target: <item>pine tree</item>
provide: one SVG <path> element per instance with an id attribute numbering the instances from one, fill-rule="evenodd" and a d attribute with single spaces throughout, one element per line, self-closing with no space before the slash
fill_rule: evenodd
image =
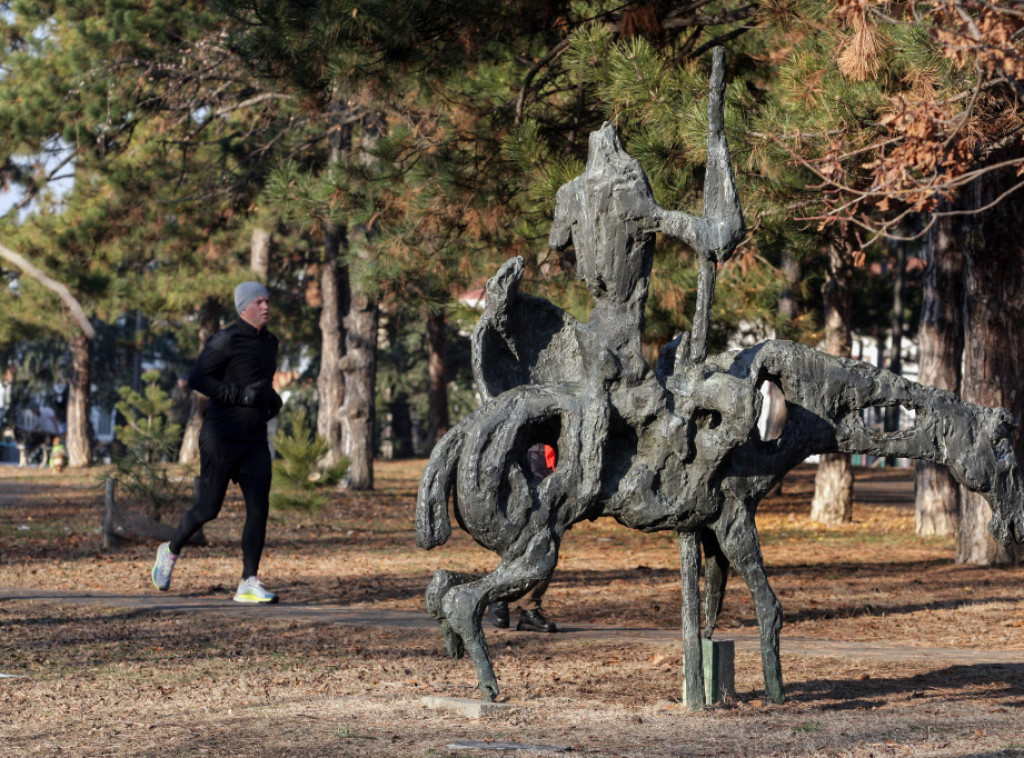
<path id="1" fill-rule="evenodd" d="M 7 181 L 15 183 L 33 213 L 25 220 L 10 212 L 5 219 L 4 240 L 46 276 L 66 287 L 92 325 L 119 320 L 124 313 L 143 312 L 163 330 L 176 331 L 184 350 L 197 353 L 190 318 L 213 298 L 226 301 L 249 252 L 244 246 L 246 218 L 264 184 L 268 161 L 307 138 L 289 110 L 289 101 L 255 87 L 256 79 L 246 79 L 237 58 L 220 43 L 226 20 L 207 11 L 204 4 L 155 2 L 144 10 L 127 1 L 86 8 L 69 0 L 50 4 L 15 3 L 1 20 L 7 41 L 0 121 L 5 127 L 0 146 Z M 87 426 L 91 350 L 89 334 L 64 315 L 56 299 L 23 275 L 16 295 L 4 307 L 67 337 L 74 358 L 69 447 L 73 466 L 89 461 Z M 61 197 L 48 189 L 61 174 L 70 189 Z M 48 164 L 40 159 L 48 152 L 57 157 Z M 37 155 L 35 171 L 24 166 Z"/>
<path id="2" fill-rule="evenodd" d="M 772 77 L 776 117 L 762 130 L 812 177 L 824 202 L 807 208 L 807 217 L 824 225 L 846 223 L 859 234 L 861 251 L 882 237 L 939 240 L 930 230 L 948 221 L 953 238 L 961 240 L 975 264 L 965 269 L 967 348 L 964 355 L 964 398 L 985 404 L 1006 406 L 1019 418 L 1024 411 L 1015 388 L 1023 366 L 1011 359 L 1018 352 L 1003 342 L 1003 318 L 1024 308 L 1024 290 L 1008 286 L 1006 277 L 990 277 L 987 272 L 1020 267 L 1021 246 L 1005 235 L 1006 215 L 1012 215 L 1018 181 L 1011 175 L 1024 164 L 1024 153 L 1017 147 L 1022 123 L 1017 104 L 1024 67 L 1024 56 L 1016 39 L 1023 25 L 1019 12 L 1011 6 L 964 0 L 940 0 L 893 5 L 849 1 L 830 6 L 797 3 L 774 7 L 796 12 L 777 28 Z M 988 507 L 979 499 L 970 499 L 960 529 L 957 560 L 984 563 L 1013 560 L 984 533 Z M 941 507 L 934 501 L 919 504 L 919 520 L 929 520 L 925 507 Z M 957 363 L 955 346 L 934 350 Z M 926 304 L 925 314 L 945 310 L 940 304 Z M 960 289 L 955 286 L 932 291 L 944 295 Z M 994 354 L 1008 358 L 994 363 L 986 358 Z M 998 313 L 985 304 L 1000 302 Z M 956 375 L 951 365 L 940 373 Z"/>
<path id="3" fill-rule="evenodd" d="M 306 4 L 301 8 L 244 0 L 224 4 L 248 24 L 236 45 L 263 76 L 305 96 L 311 114 L 324 122 L 328 150 L 318 163 L 287 166 L 275 175 L 276 197 L 293 221 L 319 230 L 324 238 L 323 295 L 319 430 L 332 441 L 335 458 L 344 449 L 351 460 L 350 487 L 371 487 L 375 369 L 374 345 L 382 299 L 418 300 L 429 318 L 439 318 L 439 307 L 470 278 L 470 258 L 484 250 L 492 257 L 504 257 L 494 240 L 503 205 L 492 187 L 502 187 L 494 121 L 508 100 L 510 71 L 515 67 L 516 48 L 527 35 L 517 28 L 530 18 L 526 3 L 491 4 L 471 1 L 453 6 L 422 1 L 402 3 L 326 1 Z M 350 427 L 344 444 L 332 425 L 340 418 Z M 435 391 L 444 389 L 443 372 L 434 372 Z M 441 329 L 430 344 L 439 352 Z M 344 401 L 337 379 L 345 378 Z"/>
<path id="4" fill-rule="evenodd" d="M 171 399 L 159 385 L 160 373 L 155 370 L 143 374 L 144 390 L 140 393 L 127 386 L 120 388 L 117 409 L 126 423 L 117 427 L 116 435 L 125 452 L 115 460 L 115 468 L 122 486 L 136 501 L 145 504 L 147 516 L 157 521 L 182 510 L 192 496 L 192 479 L 170 464 L 171 459 L 181 437 L 182 427 L 167 420 L 172 404 Z"/>
<path id="5" fill-rule="evenodd" d="M 274 443 L 275 450 L 279 457 L 274 463 L 275 485 L 270 495 L 272 507 L 282 510 L 299 509 L 311 514 L 321 509 L 327 502 L 325 490 L 338 484 L 347 474 L 348 460 L 343 458 L 331 468 L 324 470 L 319 465 L 329 445 L 328 441 L 316 434 L 310 429 L 305 410 L 300 408 L 287 419 L 290 432 L 283 427 L 275 434 Z"/>

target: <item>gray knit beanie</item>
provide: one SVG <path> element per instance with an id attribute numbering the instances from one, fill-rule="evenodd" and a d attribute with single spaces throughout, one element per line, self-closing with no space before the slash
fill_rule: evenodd
<path id="1" fill-rule="evenodd" d="M 241 314 L 244 309 L 254 300 L 261 297 L 269 297 L 269 293 L 265 286 L 256 281 L 249 281 L 238 285 L 234 291 L 234 300 L 237 312 Z"/>

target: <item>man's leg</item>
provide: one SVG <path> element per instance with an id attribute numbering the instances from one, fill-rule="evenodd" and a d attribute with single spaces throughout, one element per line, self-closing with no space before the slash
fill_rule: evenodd
<path id="1" fill-rule="evenodd" d="M 520 618 L 517 625 L 517 631 L 523 631 L 557 632 L 557 626 L 544 617 L 541 607 L 543 597 L 549 585 L 550 578 L 537 582 L 517 603 L 517 607 L 520 612 Z M 508 603 L 504 601 L 498 601 L 488 606 L 488 617 L 493 624 L 500 628 L 508 628 L 510 624 L 510 617 Z"/>
<path id="2" fill-rule="evenodd" d="M 548 588 L 550 579 L 545 579 L 532 587 L 517 603 L 517 608 L 523 613 L 540 610 L 542 603 L 542 599 Z"/>
<path id="3" fill-rule="evenodd" d="M 246 502 L 246 519 L 242 537 L 243 561 L 243 577 L 234 596 L 235 602 L 250 603 L 274 603 L 278 601 L 278 596 L 264 588 L 257 574 L 265 540 L 266 526 L 269 510 L 269 495 L 271 480 L 271 465 L 269 449 L 265 441 L 247 450 L 239 470 L 238 480 Z"/>
<path id="4" fill-rule="evenodd" d="M 171 541 L 158 546 L 155 563 L 151 571 L 152 583 L 161 591 L 168 591 L 176 560 L 182 548 L 203 525 L 217 516 L 221 508 L 229 479 L 231 462 L 224 457 L 216 439 L 201 432 L 200 437 L 201 472 L 197 502 L 181 519 Z"/>
<path id="5" fill-rule="evenodd" d="M 179 555 L 184 545 L 204 524 L 216 518 L 220 511 L 231 476 L 231 468 L 234 462 L 224 454 L 223 445 L 212 435 L 200 433 L 200 480 L 197 501 L 193 508 L 183 515 L 169 545 L 170 552 L 175 556 Z"/>
<path id="6" fill-rule="evenodd" d="M 519 600 L 517 606 L 520 612 L 520 617 L 516 627 L 518 631 L 533 631 L 553 633 L 557 631 L 557 626 L 545 618 L 541 608 L 543 596 L 548 589 L 550 578 L 547 578 L 533 586 L 527 594 Z"/>
<path id="7" fill-rule="evenodd" d="M 264 442 L 252 447 L 245 455 L 239 470 L 238 479 L 246 504 L 246 519 L 242 534 L 243 568 L 242 578 L 246 579 L 257 575 L 260 561 L 265 542 L 266 528 L 269 512 L 269 497 L 271 482 L 271 461 L 268 446 Z"/>

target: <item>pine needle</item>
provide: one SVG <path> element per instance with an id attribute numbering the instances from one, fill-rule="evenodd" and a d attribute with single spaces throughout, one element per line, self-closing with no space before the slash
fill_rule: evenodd
<path id="1" fill-rule="evenodd" d="M 855 30 L 853 36 L 840 55 L 837 62 L 840 70 L 847 78 L 853 81 L 864 81 L 874 76 L 878 69 L 881 49 L 881 41 L 874 25 L 863 11 L 852 17 L 852 24 Z"/>

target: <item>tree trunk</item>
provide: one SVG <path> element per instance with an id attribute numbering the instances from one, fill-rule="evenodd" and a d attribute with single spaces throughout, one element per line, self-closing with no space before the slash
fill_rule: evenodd
<path id="1" fill-rule="evenodd" d="M 317 434 L 329 442 L 329 449 L 319 464 L 323 468 L 329 468 L 338 463 L 343 455 L 343 434 L 340 416 L 345 393 L 344 375 L 341 363 L 346 349 L 346 337 L 343 317 L 350 307 L 349 276 L 348 264 L 342 252 L 348 248 L 347 228 L 343 225 L 329 220 L 325 225 L 324 258 L 321 274 L 321 293 L 322 303 L 320 319 L 321 339 L 321 364 L 317 382 L 318 396 Z M 350 129 L 342 123 L 347 112 L 343 98 L 339 92 L 334 92 L 328 119 L 329 163 L 336 166 L 351 146 Z"/>
<path id="2" fill-rule="evenodd" d="M 1024 196 L 1018 190 L 992 209 L 962 216 L 965 262 L 964 293 L 965 297 L 963 399 L 984 405 L 1005 408 L 1018 420 L 1024 417 L 1024 390 L 1020 378 L 1024 373 L 1024 345 L 1019 334 L 1024 318 L 1024 237 L 1020 232 L 1020 220 L 1024 215 Z M 957 562 L 979 565 L 1007 564 L 1024 560 L 1024 545 L 1008 549 L 995 542 L 986 530 L 992 513 L 989 504 L 979 495 L 963 491 L 962 512 L 957 538 Z M 1004 171 L 974 183 L 967 192 L 971 207 L 978 209 L 992 202 L 1018 180 L 1013 173 Z M 1014 434 L 1014 448 L 1019 461 L 1022 454 L 1021 431 L 1019 427 Z"/>
<path id="3" fill-rule="evenodd" d="M 888 370 L 897 375 L 902 375 L 902 341 L 904 328 L 903 323 L 906 258 L 906 248 L 902 242 L 894 242 L 895 262 L 893 270 L 893 296 L 890 329 L 891 343 Z M 883 428 L 885 432 L 896 432 L 900 425 L 900 405 L 893 405 L 885 408 Z M 892 456 L 886 456 L 886 465 L 895 466 L 898 460 Z"/>
<path id="4" fill-rule="evenodd" d="M 322 304 L 319 323 L 321 332 L 321 346 L 320 369 L 317 382 L 318 398 L 317 434 L 328 441 L 329 449 L 320 465 L 326 469 L 334 465 L 342 458 L 342 429 L 339 415 L 345 392 L 344 378 L 341 365 L 345 350 L 346 338 L 342 314 L 348 309 L 349 289 L 347 266 L 339 261 L 339 250 L 343 243 L 344 231 L 332 224 L 326 233 L 324 261 L 320 276 Z"/>
<path id="5" fill-rule="evenodd" d="M 183 432 L 182 442 L 179 452 L 179 464 L 197 465 L 200 459 L 199 450 L 199 435 L 203 421 L 208 398 L 199 392 L 192 391 L 192 399 L 190 415 Z M 200 354 L 207 342 L 219 328 L 222 309 L 219 300 L 209 297 L 200 309 L 199 346 Z"/>
<path id="6" fill-rule="evenodd" d="M 89 411 L 91 387 L 91 344 L 96 332 L 80 302 L 65 284 L 51 278 L 18 253 L 0 243 L 0 258 L 12 263 L 22 271 L 59 296 L 80 330 L 79 334 L 70 340 L 71 363 L 67 417 L 66 445 L 68 449 L 68 465 L 72 467 L 84 467 L 91 463 L 91 438 L 89 426 Z"/>
<path id="7" fill-rule="evenodd" d="M 349 460 L 347 483 L 350 488 L 358 490 L 372 489 L 374 485 L 373 464 L 375 445 L 375 413 L 376 357 L 379 311 L 376 301 L 362 293 L 354 294 L 346 323 L 346 354 L 342 361 L 345 387 L 345 400 L 341 411 L 342 430 L 345 443 L 345 453 Z"/>
<path id="8" fill-rule="evenodd" d="M 68 450 L 68 466 L 74 468 L 90 466 L 92 450 L 89 423 L 89 415 L 91 384 L 91 340 L 85 334 L 79 333 L 69 341 L 71 360 L 67 413 L 66 446 Z"/>
<path id="9" fill-rule="evenodd" d="M 779 326 L 778 339 L 792 339 L 794 330 L 793 323 L 798 315 L 797 289 L 801 280 L 802 273 L 800 264 L 789 250 L 784 250 L 781 257 L 780 267 L 785 283 L 779 295 L 777 310 Z"/>
<path id="10" fill-rule="evenodd" d="M 428 437 L 431 447 L 447 432 L 449 423 L 447 392 L 446 318 L 443 312 L 427 316 L 427 331 L 429 394 L 429 420 Z"/>
<path id="11" fill-rule="evenodd" d="M 263 282 L 267 282 L 269 278 L 272 241 L 271 231 L 258 225 L 253 228 L 250 247 L 250 268 Z"/>
<path id="12" fill-rule="evenodd" d="M 823 347 L 826 352 L 842 357 L 850 357 L 852 350 L 851 325 L 853 293 L 852 240 L 844 233 L 837 236 L 830 241 L 828 252 L 829 273 L 823 288 L 825 325 L 825 339 Z M 852 521 L 853 509 L 853 475 L 849 454 L 825 454 L 820 457 L 815 482 L 815 492 L 811 507 L 811 521 L 823 524 L 837 524 Z"/>
<path id="13" fill-rule="evenodd" d="M 350 227 L 349 256 L 353 271 L 350 276 L 350 295 L 348 312 L 344 320 L 346 331 L 346 353 L 343 363 L 345 395 L 341 416 L 344 446 L 349 462 L 347 484 L 352 489 L 361 490 L 372 489 L 374 485 L 373 465 L 376 449 L 375 420 L 377 346 L 378 342 L 379 310 L 377 299 L 360 286 L 361 279 L 372 266 L 373 253 L 368 244 L 373 231 L 365 224 Z M 372 152 L 383 132 L 385 121 L 382 115 L 371 113 L 363 119 L 356 159 L 365 170 L 372 171 L 378 160 Z"/>
<path id="14" fill-rule="evenodd" d="M 963 257 L 959 242 L 954 239 L 952 220 L 948 217 L 938 219 L 925 240 L 923 250 L 927 263 L 923 280 L 923 298 L 919 332 L 919 383 L 956 393 L 960 392 L 964 334 L 962 324 L 963 292 Z M 960 487 L 946 467 L 927 461 L 918 461 L 915 474 L 915 529 L 919 536 L 950 536 L 955 534 L 960 514 Z"/>

